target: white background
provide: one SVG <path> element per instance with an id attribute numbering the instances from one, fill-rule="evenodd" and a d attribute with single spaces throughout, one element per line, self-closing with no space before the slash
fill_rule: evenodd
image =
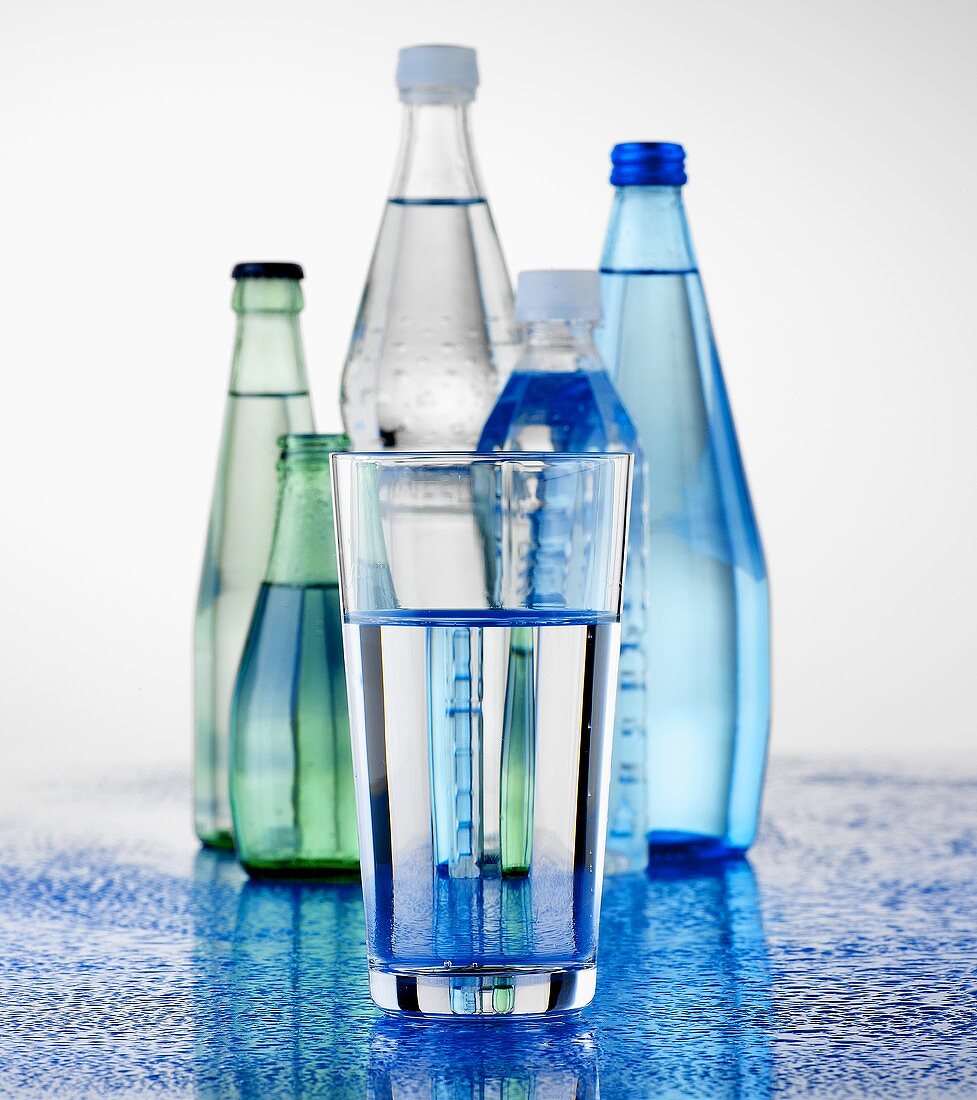
<path id="1" fill-rule="evenodd" d="M 229 272 L 236 259 L 297 259 L 307 268 L 305 330 L 319 428 L 336 428 L 338 376 L 394 160 L 400 115 L 392 80 L 397 47 L 430 40 L 478 47 L 483 81 L 474 118 L 477 152 L 510 268 L 595 264 L 609 211 L 608 150 L 616 140 L 679 140 L 689 148 L 687 201 L 771 570 L 775 624 L 775 753 L 937 753 L 974 750 L 977 625 L 975 378 L 975 6 L 966 0 L 785 0 L 394 2 L 303 0 L 3 1 L 0 47 L 0 322 L 3 501 L 0 707 L 5 760 L 44 767 L 188 761 L 191 741 L 190 648 L 194 602 L 233 335 Z"/>

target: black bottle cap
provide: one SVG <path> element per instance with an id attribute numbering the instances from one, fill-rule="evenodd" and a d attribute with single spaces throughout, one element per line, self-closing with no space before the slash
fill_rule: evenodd
<path id="1" fill-rule="evenodd" d="M 237 263 L 232 270 L 232 278 L 236 280 L 251 278 L 280 279 L 302 280 L 305 276 L 302 267 L 298 264 L 286 262 L 252 262 Z"/>

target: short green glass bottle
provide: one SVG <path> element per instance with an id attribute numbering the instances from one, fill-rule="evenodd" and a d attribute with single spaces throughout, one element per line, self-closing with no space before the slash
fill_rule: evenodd
<path id="1" fill-rule="evenodd" d="M 207 847 L 233 849 L 228 770 L 229 723 L 233 689 L 257 593 L 267 565 L 275 521 L 277 493 L 275 467 L 282 433 L 315 431 L 300 330 L 302 268 L 292 263 L 246 263 L 235 266 L 233 306 L 238 322 L 219 461 L 198 598 L 195 631 L 195 714 L 194 813 L 196 834 Z"/>
<path id="2" fill-rule="evenodd" d="M 332 453 L 350 448 L 346 435 L 293 434 L 282 437 L 277 522 L 265 580 L 259 592 L 237 680 L 231 715 L 230 791 L 235 840 L 242 865 L 254 877 L 345 879 L 359 875 L 354 788 L 342 640 L 342 623 L 334 535 L 329 460 Z"/>

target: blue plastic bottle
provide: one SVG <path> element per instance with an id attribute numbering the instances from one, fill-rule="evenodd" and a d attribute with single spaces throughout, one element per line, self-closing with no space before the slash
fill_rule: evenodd
<path id="1" fill-rule="evenodd" d="M 601 263 L 604 321 L 597 344 L 637 428 L 646 466 L 649 613 L 646 621 L 645 654 L 648 664 L 648 834 L 651 849 L 746 850 L 755 837 L 765 765 L 770 717 L 769 597 L 765 562 L 684 209 L 681 188 L 686 181 L 683 147 L 672 143 L 624 143 L 613 148 L 611 181 L 617 189 Z"/>
<path id="2" fill-rule="evenodd" d="M 525 340 L 522 354 L 483 429 L 478 451 L 634 452 L 638 449 L 636 430 L 599 357 L 594 341 L 594 329 L 600 318 L 600 280 L 597 271 L 526 271 L 519 275 L 515 319 L 524 325 Z M 611 873 L 643 867 L 646 860 L 645 827 L 645 689 L 643 549 L 644 526 L 639 508 L 632 504 L 614 742 L 605 868 Z M 546 557 L 527 562 L 527 582 L 545 598 L 550 572 L 574 568 L 562 553 L 568 541 L 555 529 L 539 541 L 551 549 Z M 514 722 L 505 739 L 523 746 L 520 752 L 531 754 L 531 738 Z M 532 716 L 531 699 L 507 700 L 507 714 Z M 643 499 L 641 464 L 637 462 L 631 501 L 639 502 Z M 518 658 L 531 665 L 532 653 L 513 648 Z M 510 684 L 520 683 L 518 668 L 510 671 Z M 514 852 L 519 846 L 503 831 Z M 503 778 L 503 798 L 505 794 L 509 768 Z M 568 501 L 568 516 L 574 502 Z"/>

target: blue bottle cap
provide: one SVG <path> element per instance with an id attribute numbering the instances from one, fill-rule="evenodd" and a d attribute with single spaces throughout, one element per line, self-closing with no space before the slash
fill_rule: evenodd
<path id="1" fill-rule="evenodd" d="M 684 165 L 685 151 L 682 145 L 669 142 L 627 142 L 615 145 L 611 153 L 612 169 L 610 181 L 615 187 L 630 186 L 682 186 L 688 181 Z"/>
<path id="2" fill-rule="evenodd" d="M 299 264 L 286 262 L 269 262 L 244 262 L 236 264 L 232 271 L 232 279 L 237 280 L 249 278 L 280 279 L 301 280 L 305 277 L 303 270 Z"/>

